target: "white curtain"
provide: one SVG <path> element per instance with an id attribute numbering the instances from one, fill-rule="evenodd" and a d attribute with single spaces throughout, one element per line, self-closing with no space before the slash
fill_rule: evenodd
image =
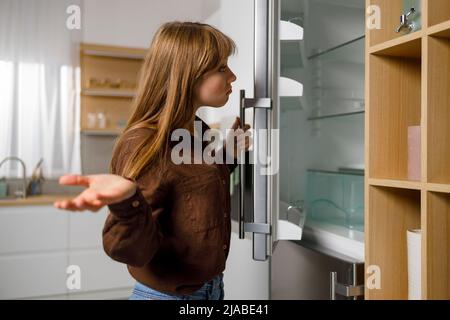
<path id="1" fill-rule="evenodd" d="M 74 24 L 66 24 L 71 18 L 73 11 L 67 12 L 69 6 L 81 6 L 81 0 L 0 0 L 0 161 L 7 156 L 16 156 L 25 161 L 28 176 L 41 157 L 44 159 L 43 164 L 44 174 L 47 178 L 56 177 L 64 173 L 81 173 L 79 122 L 80 91 L 79 46 L 81 30 L 71 28 Z M 13 163 L 5 163 L 0 170 L 0 176 L 15 177 L 21 175 L 21 167 Z"/>

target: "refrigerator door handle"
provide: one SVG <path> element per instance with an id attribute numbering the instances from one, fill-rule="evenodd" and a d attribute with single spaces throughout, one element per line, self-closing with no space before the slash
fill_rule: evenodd
<path id="1" fill-rule="evenodd" d="M 254 216 L 254 212 L 252 212 L 253 222 L 245 222 L 244 215 L 246 208 L 244 198 L 245 200 L 245 193 L 246 187 L 245 183 L 246 163 L 245 161 L 241 161 L 238 163 L 239 167 L 239 171 L 240 181 L 238 189 L 238 199 L 239 203 L 238 210 L 239 236 L 240 239 L 245 238 L 245 232 L 251 232 L 255 234 L 266 235 L 271 235 L 271 226 L 269 223 L 255 222 Z M 258 109 L 267 109 L 263 112 L 266 112 L 272 108 L 272 100 L 269 98 L 250 99 L 245 97 L 245 90 L 240 90 L 240 113 L 241 123 L 245 124 L 245 109 L 249 108 Z M 266 260 L 266 252 L 256 249 L 254 245 L 254 251 L 253 255 L 255 260 Z M 261 184 L 254 184 L 253 196 L 257 199 L 258 197 L 258 189 Z M 267 140 L 262 139 L 259 137 L 262 141 L 255 140 L 267 150 Z M 254 163 L 254 173 L 260 172 L 260 163 Z M 253 127 L 258 128 L 262 127 L 256 122 Z M 244 151 L 241 155 L 240 159 L 246 160 L 244 159 Z M 254 149 L 258 150 L 256 145 Z M 255 117 L 255 123 L 257 120 Z"/>
<path id="2" fill-rule="evenodd" d="M 240 156 L 243 161 L 238 162 L 239 172 L 238 198 L 238 213 L 239 235 L 239 239 L 245 239 L 244 222 L 244 218 L 245 206 L 244 202 L 245 194 L 245 152 L 243 151 Z M 241 123 L 245 124 L 245 113 L 244 104 L 245 94 L 245 90 L 240 90 L 240 115 Z"/>

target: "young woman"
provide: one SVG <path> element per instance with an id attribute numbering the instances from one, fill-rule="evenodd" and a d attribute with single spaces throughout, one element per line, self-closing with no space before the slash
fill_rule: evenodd
<path id="1" fill-rule="evenodd" d="M 137 281 L 130 299 L 224 299 L 222 275 L 229 251 L 231 231 L 229 181 L 230 172 L 236 167 L 236 161 L 209 164 L 203 163 L 174 163 L 171 150 L 179 142 L 170 140 L 174 130 L 182 128 L 187 129 L 192 142 L 199 142 L 198 130 L 194 130 L 194 120 L 199 121 L 203 132 L 210 127 L 194 115 L 200 106 L 222 107 L 227 101 L 236 77 L 227 65 L 227 58 L 236 51 L 234 42 L 218 30 L 206 24 L 173 22 L 163 25 L 157 32 L 146 57 L 141 74 L 140 86 L 134 104 L 134 112 L 115 147 L 111 164 L 111 174 L 82 176 L 78 175 L 67 175 L 60 178 L 60 183 L 66 185 L 81 185 L 87 188 L 74 199 L 54 203 L 57 208 L 75 211 L 86 210 L 97 211 L 107 204 L 110 211 L 103 230 L 103 243 L 105 252 L 113 259 L 126 264 L 131 275 Z M 234 147 L 219 149 L 218 158 L 236 160 L 237 153 L 248 149 L 252 141 L 246 132 L 250 128 L 247 124 L 242 128 L 238 117 L 231 128 L 237 130 Z"/>

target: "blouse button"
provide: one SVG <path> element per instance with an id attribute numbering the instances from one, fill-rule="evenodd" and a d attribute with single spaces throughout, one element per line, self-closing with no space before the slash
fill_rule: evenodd
<path id="1" fill-rule="evenodd" d="M 227 249 L 227 245 L 223 245 L 223 249 L 226 250 Z"/>
<path id="2" fill-rule="evenodd" d="M 226 183 L 226 182 L 223 178 L 222 180 L 222 184 L 225 185 Z"/>
<path id="3" fill-rule="evenodd" d="M 132 202 L 132 206 L 135 208 L 139 206 L 140 202 L 137 200 L 136 200 Z"/>

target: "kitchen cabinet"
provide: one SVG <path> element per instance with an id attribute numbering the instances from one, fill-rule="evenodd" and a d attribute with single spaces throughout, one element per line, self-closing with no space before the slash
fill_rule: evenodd
<path id="1" fill-rule="evenodd" d="M 131 103 L 136 91 L 139 73 L 146 51 L 144 49 L 93 44 L 81 43 L 80 48 L 81 84 L 81 130 L 84 135 L 114 135 L 119 134 L 124 127 L 131 113 Z"/>
<path id="2" fill-rule="evenodd" d="M 108 212 L 106 208 L 96 213 L 85 212 L 75 214 L 57 209 L 49 204 L 22 206 L 0 206 L 0 299 L 126 299 L 131 293 L 134 281 L 129 274 L 125 265 L 112 260 L 103 251 L 101 235 L 105 218 Z M 65 285 L 69 275 L 67 268 L 72 265 L 80 266 L 81 275 L 80 280 L 81 289 L 70 289 Z"/>

